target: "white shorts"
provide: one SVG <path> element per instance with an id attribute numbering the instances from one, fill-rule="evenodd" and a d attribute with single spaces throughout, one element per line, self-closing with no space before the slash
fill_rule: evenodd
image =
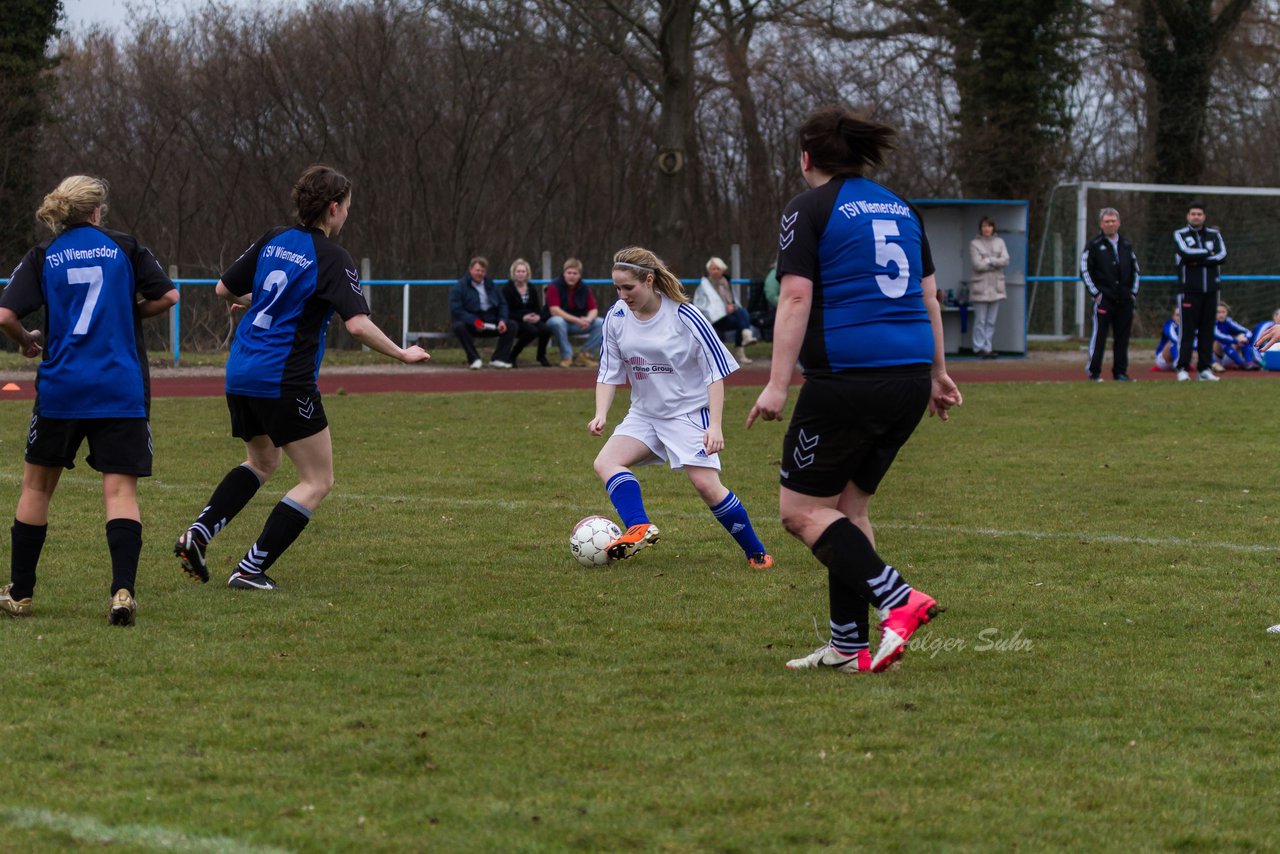
<path id="1" fill-rule="evenodd" d="M 660 419 L 630 412 L 614 431 L 613 435 L 622 435 L 637 439 L 648 447 L 657 458 L 640 464 L 654 464 L 664 461 L 668 462 L 672 470 L 679 469 L 686 465 L 710 468 L 719 471 L 721 467 L 718 454 L 707 454 L 704 447 L 704 436 L 706 431 L 705 412 L 701 408 L 695 412 L 673 418 Z"/>

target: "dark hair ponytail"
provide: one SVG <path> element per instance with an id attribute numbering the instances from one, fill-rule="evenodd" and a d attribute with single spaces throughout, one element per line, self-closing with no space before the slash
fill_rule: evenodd
<path id="1" fill-rule="evenodd" d="M 841 105 L 828 105 L 814 110 L 800 127 L 799 138 L 801 150 L 809 154 L 811 163 L 816 169 L 834 176 L 861 176 L 866 168 L 882 165 L 886 152 L 895 148 L 896 131 L 892 128 L 864 117 Z"/>
<path id="2" fill-rule="evenodd" d="M 352 185 L 349 179 L 329 166 L 316 164 L 306 169 L 295 184 L 292 193 L 295 215 L 300 223 L 306 226 L 316 226 L 324 220 L 330 203 L 336 202 L 341 203 L 351 193 Z"/>

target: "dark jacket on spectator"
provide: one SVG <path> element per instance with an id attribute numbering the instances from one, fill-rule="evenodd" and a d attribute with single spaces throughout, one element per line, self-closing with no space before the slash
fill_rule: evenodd
<path id="1" fill-rule="evenodd" d="M 590 292 L 590 288 L 582 281 L 573 289 L 572 302 L 570 298 L 570 287 L 561 275 L 553 280 L 548 287 L 555 288 L 559 297 L 559 307 L 568 313 L 577 317 L 585 317 L 593 306 L 594 300 Z"/>
<path id="2" fill-rule="evenodd" d="M 1087 243 L 1081 259 L 1081 277 L 1092 295 L 1102 294 L 1104 300 L 1114 304 L 1132 304 L 1138 292 L 1140 276 L 1138 261 L 1131 243 L 1122 235 L 1118 235 L 1118 241 L 1114 249 L 1105 234 L 1100 232 Z"/>
<path id="3" fill-rule="evenodd" d="M 1178 272 L 1181 292 L 1210 293 L 1219 291 L 1219 268 L 1225 258 L 1226 250 L 1221 234 L 1216 228 L 1204 227 L 1198 230 L 1189 225 L 1178 230 L 1174 234 Z"/>
<path id="4" fill-rule="evenodd" d="M 482 283 L 490 306 L 488 311 L 482 311 L 479 295 L 472 283 L 470 275 L 464 275 L 451 288 L 449 294 L 449 303 L 451 318 L 454 322 L 473 324 L 477 319 L 491 323 L 508 320 L 509 316 L 506 301 L 491 278 L 486 277 Z"/>
<path id="5" fill-rule="evenodd" d="M 503 287 L 502 291 L 508 305 L 508 317 L 514 321 L 520 321 L 526 313 L 537 313 L 540 317 L 545 318 L 542 308 L 538 285 L 531 283 L 527 287 L 528 302 L 523 302 L 513 282 L 508 281 Z"/>

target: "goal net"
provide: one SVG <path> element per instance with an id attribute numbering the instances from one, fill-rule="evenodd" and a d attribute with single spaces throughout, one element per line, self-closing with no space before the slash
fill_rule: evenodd
<path id="1" fill-rule="evenodd" d="M 1222 272 L 1222 301 L 1228 303 L 1233 318 L 1250 329 L 1280 308 L 1280 188 L 1233 187 L 1087 182 L 1058 185 L 1050 196 L 1044 228 L 1032 264 L 1036 277 L 1029 300 L 1028 334 L 1035 336 L 1063 338 L 1088 335 L 1091 315 L 1088 293 L 1079 281 L 1079 264 L 1084 242 L 1098 233 L 1098 212 L 1105 207 L 1115 208 L 1121 216 L 1121 234 L 1133 243 L 1140 265 L 1142 278 L 1133 331 L 1133 337 L 1157 337 L 1164 321 L 1170 317 L 1178 292 L 1173 233 L 1185 225 L 1187 204 L 1196 200 L 1206 206 L 1207 224 L 1220 229 L 1228 251 Z M 1067 281 L 1045 281 L 1043 277 L 1063 278 Z"/>

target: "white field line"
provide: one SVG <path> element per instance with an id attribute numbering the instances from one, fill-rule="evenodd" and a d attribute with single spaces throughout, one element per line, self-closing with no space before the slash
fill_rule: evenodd
<path id="1" fill-rule="evenodd" d="M 77 841 L 97 845 L 111 845 L 120 844 L 128 847 L 180 852 L 211 852 L 215 854 L 289 854 L 288 849 L 252 845 L 225 837 L 198 836 L 180 831 L 154 826 L 125 824 L 121 825 L 108 825 L 93 817 L 72 815 L 40 809 L 17 807 L 0 807 L 0 825 L 28 829 L 44 829 L 68 835 Z"/>
<path id="2" fill-rule="evenodd" d="M 1280 553 L 1280 545 L 1257 544 L 1210 541 L 1179 537 L 1150 537 L 1111 533 L 1068 531 L 1050 531 L 927 525 L 912 523 L 872 520 L 875 529 L 916 531 L 950 535 L 975 535 L 996 538 L 1012 538 L 1036 540 L 1077 540 L 1084 543 L 1103 543 L 1173 548 L 1212 549 L 1248 553 Z M 337 490 L 329 498 L 329 502 L 398 503 L 436 505 L 447 507 L 470 507 L 520 511 L 535 509 L 572 510 L 576 505 L 561 501 L 522 499 L 469 498 L 439 494 L 370 494 L 350 493 Z M 147 480 L 142 488 L 144 506 L 146 489 L 182 490 L 205 497 L 214 484 L 197 485 L 172 483 L 152 478 Z M 59 483 L 80 484 L 97 486 L 100 482 L 97 476 L 65 473 Z M 700 511 L 684 511 L 671 514 L 682 518 L 702 518 Z M 0 473 L 0 480 L 20 482 L 20 474 L 13 472 Z M 768 508 L 771 513 L 775 505 L 771 501 Z"/>

